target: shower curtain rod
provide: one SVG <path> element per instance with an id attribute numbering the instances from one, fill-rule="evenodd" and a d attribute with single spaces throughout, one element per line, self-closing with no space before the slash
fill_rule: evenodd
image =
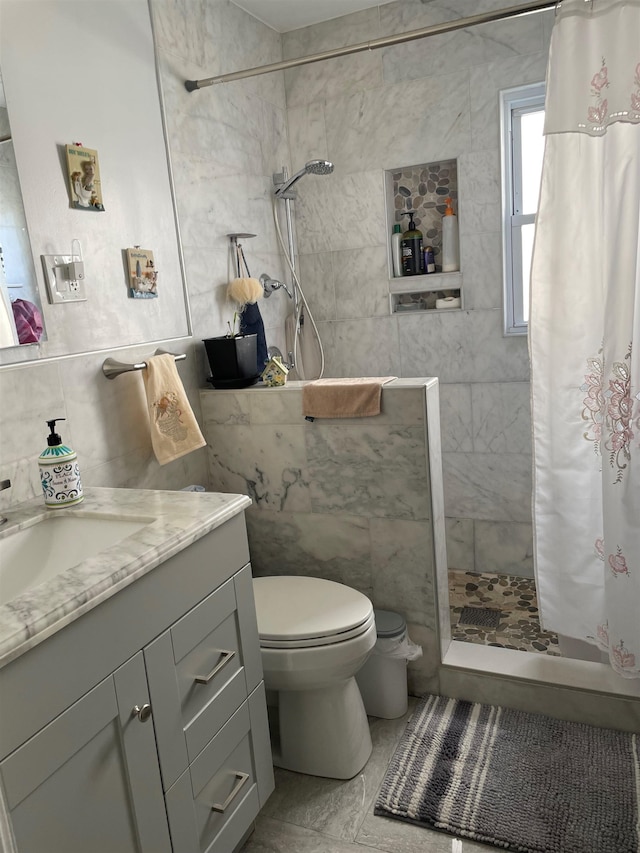
<path id="1" fill-rule="evenodd" d="M 294 59 L 287 60 L 199 80 L 185 80 L 185 87 L 189 92 L 216 84 L 230 82 L 241 79 L 309 64 L 324 60 L 395 45 L 481 24 L 519 16 L 558 6 L 560 0 L 532 0 L 524 5 L 514 6 L 466 17 L 454 21 L 433 25 L 391 36 L 383 37 Z"/>

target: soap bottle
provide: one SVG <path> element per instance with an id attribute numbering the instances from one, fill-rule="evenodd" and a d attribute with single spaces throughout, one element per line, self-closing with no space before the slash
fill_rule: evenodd
<path id="1" fill-rule="evenodd" d="M 424 250 L 424 274 L 430 274 L 435 273 L 436 269 L 435 264 L 435 260 L 433 248 L 431 246 L 427 246 Z"/>
<path id="2" fill-rule="evenodd" d="M 38 462 L 42 487 L 46 506 L 50 508 L 67 507 L 81 502 L 84 498 L 76 452 L 62 444 L 62 439 L 55 431 L 56 420 L 65 420 L 64 417 L 47 421 L 51 433 L 47 438 L 48 445 L 38 458 Z"/>
<path id="3" fill-rule="evenodd" d="M 403 275 L 402 264 L 402 254 L 401 243 L 402 239 L 401 226 L 398 222 L 393 226 L 393 231 L 391 239 L 391 251 L 392 255 L 393 277 L 400 277 Z"/>
<path id="4" fill-rule="evenodd" d="M 423 237 L 422 232 L 417 229 L 413 219 L 415 211 L 407 211 L 404 215 L 408 215 L 410 219 L 408 230 L 403 233 L 401 242 L 403 275 L 417 275 L 422 274 L 424 262 L 423 245 Z"/>
<path id="5" fill-rule="evenodd" d="M 459 242 L 457 218 L 453 211 L 452 202 L 451 198 L 447 196 L 446 201 L 447 206 L 442 221 L 442 272 L 450 272 L 459 270 Z"/>

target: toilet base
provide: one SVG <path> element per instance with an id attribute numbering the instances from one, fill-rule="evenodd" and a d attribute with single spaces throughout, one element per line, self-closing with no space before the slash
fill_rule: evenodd
<path id="1" fill-rule="evenodd" d="M 362 699 L 355 678 L 351 678 L 319 689 L 278 692 L 280 743 L 273 755 L 274 764 L 285 769 L 310 775 L 339 779 L 349 779 L 358 774 L 366 764 L 372 752 L 372 744 L 368 722 Z"/>

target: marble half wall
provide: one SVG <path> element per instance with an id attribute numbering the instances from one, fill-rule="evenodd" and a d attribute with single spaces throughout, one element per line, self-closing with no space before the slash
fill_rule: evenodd
<path id="1" fill-rule="evenodd" d="M 409 691 L 418 694 L 436 685 L 441 643 L 448 644 L 449 638 L 440 636 L 439 618 L 436 576 L 440 573 L 444 590 L 447 571 L 439 423 L 438 382 L 433 379 L 394 380 L 383 387 L 381 415 L 366 418 L 305 420 L 302 413 L 302 382 L 290 382 L 283 388 L 252 387 L 240 390 L 200 390 L 211 489 L 246 494 L 254 501 L 247 514 L 252 566 L 255 575 L 311 575 L 347 584 L 370 597 L 376 608 L 399 612 L 406 618 L 412 639 L 423 647 L 423 657 L 409 665 Z"/>

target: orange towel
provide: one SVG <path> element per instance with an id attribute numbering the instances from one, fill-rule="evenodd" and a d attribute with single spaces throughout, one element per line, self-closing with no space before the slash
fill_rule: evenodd
<path id="1" fill-rule="evenodd" d="M 189 403 L 172 355 L 164 354 L 149 358 L 146 362 L 147 366 L 143 373 L 150 422 L 152 446 L 158 461 L 162 466 L 206 444 Z"/>
<path id="2" fill-rule="evenodd" d="M 374 416 L 380 414 L 382 385 L 396 378 L 392 376 L 386 377 L 342 378 L 316 380 L 303 386 L 303 416 L 313 418 L 345 418 Z"/>

